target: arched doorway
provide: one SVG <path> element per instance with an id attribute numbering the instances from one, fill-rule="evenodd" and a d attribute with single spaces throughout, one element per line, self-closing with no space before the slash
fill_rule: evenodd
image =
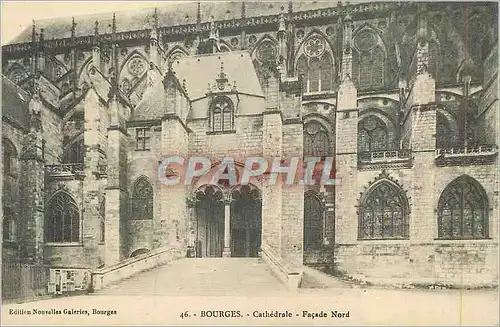
<path id="1" fill-rule="evenodd" d="M 195 244 L 197 257 L 221 257 L 224 246 L 224 214 L 223 193 L 219 188 L 211 185 L 207 185 L 197 190 L 195 195 L 197 200 L 195 208 L 196 214 L 196 239 Z"/>
<path id="2" fill-rule="evenodd" d="M 232 193 L 231 214 L 231 257 L 258 257 L 261 244 L 262 228 L 262 219 L 261 217 L 262 211 L 260 191 L 252 185 L 243 185 L 235 188 Z"/>

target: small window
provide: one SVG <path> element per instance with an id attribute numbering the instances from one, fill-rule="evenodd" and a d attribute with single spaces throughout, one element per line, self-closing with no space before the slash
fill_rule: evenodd
<path id="1" fill-rule="evenodd" d="M 16 171 L 17 161 L 17 152 L 15 147 L 11 142 L 10 140 L 4 138 L 3 141 L 3 148 L 2 146 L 3 154 L 3 170 L 5 175 L 11 175 L 9 176 L 15 175 Z"/>
<path id="2" fill-rule="evenodd" d="M 211 105 L 210 116 L 210 124 L 212 131 L 229 131 L 233 130 L 234 126 L 234 114 L 232 101 L 226 97 L 218 97 L 212 101 Z"/>
<path id="3" fill-rule="evenodd" d="M 150 128 L 137 128 L 136 131 L 136 149 L 144 151 L 145 150 L 150 150 Z"/>
<path id="4" fill-rule="evenodd" d="M 12 212 L 8 208 L 4 208 L 3 230 L 3 241 L 7 241 L 11 242 L 16 240 L 16 235 L 15 237 L 16 232 L 15 223 Z"/>

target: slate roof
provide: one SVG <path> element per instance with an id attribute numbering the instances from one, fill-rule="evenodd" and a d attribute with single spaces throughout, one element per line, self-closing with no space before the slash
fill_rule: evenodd
<path id="1" fill-rule="evenodd" d="M 179 59 L 172 64 L 172 68 L 181 85 L 186 79 L 187 94 L 192 101 L 203 97 L 206 95 L 208 84 L 214 85 L 221 71 L 221 63 L 223 63 L 224 71 L 231 86 L 236 82 L 238 92 L 259 96 L 264 96 L 249 53 L 245 51 L 234 51 L 232 52 L 225 52 L 212 54 L 187 57 L 183 57 Z"/>
<path id="2" fill-rule="evenodd" d="M 158 6 L 158 18 L 160 27 L 190 24 L 196 24 L 198 7 L 197 2 L 189 2 L 175 2 Z M 202 1 L 200 5 L 201 22 L 217 21 L 241 18 L 242 10 L 242 2 Z M 152 25 L 154 11 L 154 7 L 131 11 L 116 11 L 117 32 L 149 29 Z M 99 21 L 99 33 L 111 33 L 112 13 L 102 13 L 98 14 L 75 16 L 76 27 L 75 32 L 76 37 L 94 34 L 95 21 Z M 72 17 L 62 17 L 52 19 L 35 21 L 37 30 L 44 27 L 44 36 L 46 40 L 67 38 L 71 36 Z M 287 13 L 288 9 L 288 2 L 273 2 L 261 1 L 259 2 L 245 2 L 245 13 L 247 18 L 260 16 L 275 15 L 282 12 Z M 316 1 L 308 2 L 302 1 L 293 3 L 294 12 L 332 7 L 336 6 L 337 2 L 327 1 Z M 19 36 L 12 40 L 9 44 L 31 42 L 32 27 L 27 27 Z"/>
<path id="3" fill-rule="evenodd" d="M 29 107 L 30 95 L 12 82 L 9 79 L 2 75 L 1 79 L 2 87 L 1 102 L 2 100 L 2 116 L 5 116 L 15 121 L 25 128 L 28 128 L 30 120 L 29 113 Z"/>

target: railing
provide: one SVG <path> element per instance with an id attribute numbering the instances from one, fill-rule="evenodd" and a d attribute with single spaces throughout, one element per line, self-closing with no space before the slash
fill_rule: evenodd
<path id="1" fill-rule="evenodd" d="M 44 266 L 5 262 L 2 263 L 2 300 L 17 300 L 34 299 L 48 294 L 49 268 Z"/>
<path id="2" fill-rule="evenodd" d="M 436 149 L 436 158 L 441 157 L 456 157 L 477 156 L 497 154 L 499 148 L 495 145 L 480 145 L 482 146 L 472 147 L 449 148 L 441 149 Z"/>
<path id="3" fill-rule="evenodd" d="M 45 165 L 45 172 L 48 174 L 53 176 L 64 175 L 83 174 L 84 170 L 84 164 L 82 163 L 74 163 L 70 164 L 66 164 L 50 165 Z"/>
<path id="4" fill-rule="evenodd" d="M 390 162 L 406 160 L 411 159 L 412 152 L 411 149 L 398 149 L 396 150 L 374 151 L 358 153 L 358 161 L 362 163 L 371 163 Z"/>

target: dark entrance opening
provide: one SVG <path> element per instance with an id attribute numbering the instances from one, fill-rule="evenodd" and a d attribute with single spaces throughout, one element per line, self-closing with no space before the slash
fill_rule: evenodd
<path id="1" fill-rule="evenodd" d="M 231 208 L 231 257 L 257 257 L 261 246 L 262 228 L 262 222 L 261 215 L 262 211 L 260 193 L 258 189 L 245 184 L 232 193 L 233 201 Z"/>
<path id="2" fill-rule="evenodd" d="M 224 205 L 222 202 L 222 193 L 221 191 L 209 185 L 203 192 L 198 192 L 196 195 L 198 201 L 196 207 L 196 223 L 197 227 L 196 244 L 196 257 L 221 257 L 224 245 Z"/>

